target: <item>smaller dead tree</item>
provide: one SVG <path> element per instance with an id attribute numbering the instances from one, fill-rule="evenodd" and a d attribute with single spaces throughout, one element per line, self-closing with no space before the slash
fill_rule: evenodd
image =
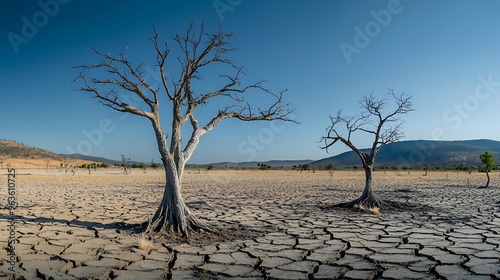
<path id="1" fill-rule="evenodd" d="M 128 175 L 129 171 L 128 167 L 128 163 L 130 160 L 130 158 L 128 158 L 124 155 L 122 153 L 121 157 L 122 161 L 122 167 L 123 165 L 125 175 Z"/>
<path id="2" fill-rule="evenodd" d="M 330 116 L 331 124 L 326 130 L 327 134 L 320 140 L 325 143 L 322 148 L 328 152 L 328 148 L 340 141 L 347 146 L 358 155 L 362 163 L 365 173 L 365 187 L 361 196 L 353 201 L 341 204 L 342 207 L 354 207 L 363 209 L 380 208 L 384 208 L 385 204 L 375 194 L 372 189 L 373 176 L 372 176 L 376 155 L 381 148 L 386 144 L 398 141 L 403 135 L 401 128 L 403 122 L 398 116 L 414 111 L 411 100 L 412 96 L 408 96 L 404 94 L 396 95 L 393 90 L 389 90 L 388 96 L 395 101 L 395 107 L 387 113 L 384 113 L 387 106 L 387 99 L 378 99 L 371 95 L 364 97 L 359 103 L 363 111 L 360 115 L 344 116 L 340 110 L 335 117 Z M 351 140 L 352 135 L 357 132 L 364 132 L 373 136 L 373 143 L 368 153 L 363 151 L 355 146 Z"/>
<path id="3" fill-rule="evenodd" d="M 427 162 L 424 167 L 425 174 L 424 172 L 423 176 L 428 176 L 428 172 L 429 168 Z"/>

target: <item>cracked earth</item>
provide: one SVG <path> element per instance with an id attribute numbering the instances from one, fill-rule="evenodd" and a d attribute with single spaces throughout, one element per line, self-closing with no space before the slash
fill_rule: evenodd
<path id="1" fill-rule="evenodd" d="M 17 189 L 19 206 L 15 211 L 15 235 L 18 241 L 15 245 L 15 273 L 11 273 L 7 247 L 10 218 L 6 209 L 7 187 L 0 193 L 0 279 L 283 279 L 500 279 L 500 175 L 493 172 L 492 188 L 486 189 L 477 188 L 486 181 L 483 173 L 432 172 L 424 177 L 421 171 L 403 172 L 374 172 L 375 190 L 380 198 L 409 206 L 382 212 L 378 215 L 335 208 L 327 206 L 356 198 L 362 192 L 364 172 L 335 171 L 333 175 L 327 172 L 269 171 L 207 171 L 186 170 L 183 181 L 183 192 L 187 203 L 194 213 L 228 237 L 204 240 L 202 235 L 191 241 L 153 239 L 151 247 L 138 246 L 141 235 L 136 227 L 154 213 L 163 193 L 161 171 L 135 171 L 126 176 L 115 170 L 99 170 L 90 175 L 82 172 L 74 176 L 57 171 L 18 170 Z"/>

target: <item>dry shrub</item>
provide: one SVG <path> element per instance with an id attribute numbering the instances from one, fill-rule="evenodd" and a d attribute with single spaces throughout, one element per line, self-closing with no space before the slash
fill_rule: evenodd
<path id="1" fill-rule="evenodd" d="M 377 215 L 380 214 L 380 208 L 378 207 L 374 207 L 366 209 L 373 214 Z"/>
<path id="2" fill-rule="evenodd" d="M 148 250 L 153 248 L 154 246 L 152 242 L 147 239 L 144 233 L 142 234 L 141 235 L 138 244 L 138 248 L 144 250 Z"/>
<path id="3" fill-rule="evenodd" d="M 360 209 L 360 210 L 369 212 L 376 215 L 380 214 L 380 208 L 375 206 L 376 207 L 372 207 L 368 208 L 361 204 L 356 204 L 355 203 L 354 208 Z"/>

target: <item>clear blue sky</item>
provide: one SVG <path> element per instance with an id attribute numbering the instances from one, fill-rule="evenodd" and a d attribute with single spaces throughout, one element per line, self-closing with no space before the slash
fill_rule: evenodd
<path id="1" fill-rule="evenodd" d="M 346 147 L 338 145 L 326 153 L 318 142 L 329 123 L 328 115 L 342 108 L 347 114 L 359 111 L 357 100 L 371 93 L 383 98 L 389 88 L 413 95 L 416 111 L 405 116 L 405 139 L 500 139 L 497 121 L 500 117 L 500 23 L 498 19 L 499 1 L 409 1 L 259 1 L 255 0 L 177 1 L 72 1 L 67 0 L 15 1 L 0 2 L 0 61 L 1 123 L 0 138 L 13 140 L 61 153 L 81 150 L 96 156 L 118 159 L 122 153 L 138 161 L 160 160 L 151 126 L 147 120 L 131 115 L 126 117 L 99 104 L 87 94 L 72 91 L 79 86 L 71 83 L 77 74 L 70 67 L 98 61 L 91 48 L 115 54 L 126 47 L 131 60 L 154 68 L 154 53 L 148 38 L 152 36 L 152 24 L 156 25 L 162 37 L 166 39 L 184 31 L 190 21 L 204 19 L 210 31 L 221 25 L 226 32 L 234 32 L 238 39 L 238 50 L 231 59 L 247 69 L 249 81 L 268 80 L 267 86 L 276 91 L 288 89 L 286 97 L 302 125 L 275 123 L 249 123 L 227 120 L 204 137 L 190 163 L 283 159 L 318 159 L 346 151 Z M 103 138 L 91 143 L 85 135 L 97 131 L 102 120 L 109 121 L 112 128 L 102 133 Z M 360 147 L 367 147 L 371 139 L 363 134 L 356 138 Z M 169 111 L 163 111 L 164 128 L 169 129 Z M 200 117 L 208 117 L 210 112 L 204 111 Z"/>

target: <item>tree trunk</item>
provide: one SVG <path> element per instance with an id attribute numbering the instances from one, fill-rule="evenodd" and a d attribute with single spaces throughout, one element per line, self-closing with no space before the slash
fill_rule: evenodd
<path id="1" fill-rule="evenodd" d="M 181 192 L 181 178 L 177 175 L 176 168 L 167 161 L 164 161 L 164 165 L 166 174 L 166 182 L 162 201 L 146 231 L 153 231 L 158 232 L 165 231 L 175 233 L 179 233 L 183 236 L 188 237 L 190 231 L 204 230 L 212 232 L 209 226 L 195 217 L 191 212 L 183 200 Z"/>
<path id="2" fill-rule="evenodd" d="M 166 182 L 163 197 L 160 205 L 148 226 L 145 232 L 153 231 L 157 232 L 164 231 L 169 231 L 175 233 L 179 233 L 183 236 L 188 237 L 190 231 L 204 230 L 213 232 L 208 225 L 196 218 L 191 212 L 188 207 L 184 202 L 181 192 L 181 181 L 185 163 L 181 160 L 180 156 L 175 157 L 168 151 L 166 138 L 162 130 L 158 119 L 153 119 L 152 122 L 156 136 L 159 150 L 163 164 L 166 176 Z M 174 130 L 179 128 L 175 126 Z M 178 139 L 172 139 L 173 142 Z"/>
<path id="3" fill-rule="evenodd" d="M 486 182 L 485 188 L 488 188 L 490 183 L 490 176 L 488 170 L 486 170 L 487 180 L 487 184 Z"/>
<path id="4" fill-rule="evenodd" d="M 345 204 L 345 207 L 363 207 L 368 208 L 381 207 L 382 201 L 378 199 L 378 197 L 373 193 L 372 186 L 372 179 L 373 165 L 364 165 L 365 177 L 365 187 L 361 196 L 354 200 Z"/>

